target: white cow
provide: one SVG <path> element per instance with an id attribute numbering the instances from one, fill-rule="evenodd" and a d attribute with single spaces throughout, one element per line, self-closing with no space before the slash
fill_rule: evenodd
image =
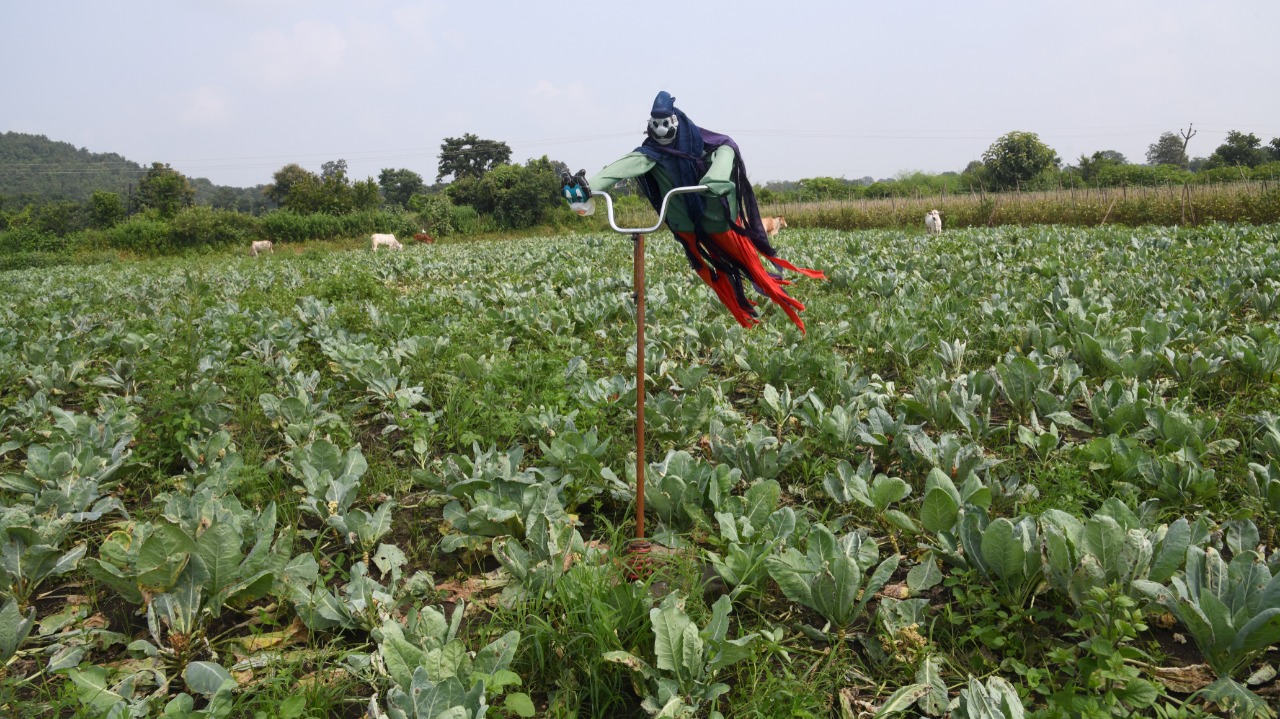
<path id="1" fill-rule="evenodd" d="M 372 251 L 376 253 L 377 249 L 381 246 L 396 250 L 402 250 L 403 246 L 397 240 L 393 234 L 384 234 L 376 233 L 371 235 L 371 243 Z"/>
<path id="2" fill-rule="evenodd" d="M 938 211 L 935 209 L 928 213 L 925 218 L 926 227 L 928 234 L 941 234 L 942 230 L 942 220 Z"/>
<path id="3" fill-rule="evenodd" d="M 274 255 L 273 244 L 270 240 L 261 240 L 257 241 L 253 241 L 251 245 L 251 255 L 256 258 L 260 252 L 265 252 L 269 251 Z"/>

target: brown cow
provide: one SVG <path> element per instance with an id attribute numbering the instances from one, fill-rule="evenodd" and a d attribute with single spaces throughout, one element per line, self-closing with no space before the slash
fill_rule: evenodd
<path id="1" fill-rule="evenodd" d="M 414 240 L 420 243 L 429 244 L 434 244 L 435 240 L 431 235 L 427 233 L 425 229 L 421 229 L 420 232 L 414 235 Z"/>
<path id="2" fill-rule="evenodd" d="M 780 229 L 788 226 L 783 216 L 767 217 L 762 218 L 762 224 L 768 235 L 771 238 L 777 234 Z"/>

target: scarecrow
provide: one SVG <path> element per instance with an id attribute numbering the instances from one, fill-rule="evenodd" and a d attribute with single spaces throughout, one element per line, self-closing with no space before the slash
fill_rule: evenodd
<path id="1" fill-rule="evenodd" d="M 675 98 L 663 90 L 655 98 L 646 130 L 647 137 L 641 146 L 586 180 L 584 171 L 562 177 L 564 196 L 580 214 L 590 214 L 591 189 L 604 190 L 622 180 L 636 178 L 644 195 L 657 211 L 666 192 L 675 187 L 707 185 L 706 192 L 685 194 L 673 198 L 667 212 L 666 222 L 698 276 L 709 286 L 742 326 L 749 328 L 759 323 L 755 302 L 745 293 L 745 282 L 779 306 L 803 332 L 805 327 L 798 313 L 805 307 L 783 289 L 792 283 L 777 272 L 765 270 L 761 256 L 779 270 L 789 270 L 818 279 L 825 279 L 823 272 L 797 267 L 777 256 L 764 227 L 739 148 L 730 137 L 697 127 L 674 103 Z"/>

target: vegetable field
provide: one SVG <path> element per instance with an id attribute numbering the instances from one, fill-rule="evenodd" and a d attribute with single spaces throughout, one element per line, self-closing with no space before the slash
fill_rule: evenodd
<path id="1" fill-rule="evenodd" d="M 827 271 L 830 282 L 798 281 L 808 336 L 763 304 L 764 326 L 745 332 L 711 298 L 667 236 L 652 236 L 647 275 L 646 528 L 668 551 L 651 553 L 652 575 L 629 581 L 625 546 L 634 532 L 635 329 L 629 240 L 604 234 L 354 252 L 176 260 L 0 273 L 0 714 L 34 717 L 607 717 L 940 717 L 1275 716 L 1280 658 L 1280 226 L 1208 225 L 1189 229 L 1020 227 L 955 230 L 936 238 L 900 231 L 785 230 L 778 240 L 791 262 Z"/>

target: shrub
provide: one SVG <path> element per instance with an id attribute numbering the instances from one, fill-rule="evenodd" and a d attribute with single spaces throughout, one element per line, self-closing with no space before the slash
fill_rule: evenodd
<path id="1" fill-rule="evenodd" d="M 417 218 L 421 229 L 425 229 L 427 233 L 437 237 L 447 236 L 454 231 L 452 216 L 453 207 L 446 196 L 438 195 L 416 194 L 409 200 L 409 208 L 417 214 Z"/>
<path id="2" fill-rule="evenodd" d="M 200 246 L 213 246 L 246 245 L 259 236 L 259 220 L 251 215 L 225 210 L 218 210 L 203 206 L 198 206 L 180 210 L 170 222 L 170 242 L 174 248 L 184 248 Z"/>
<path id="3" fill-rule="evenodd" d="M 156 254 L 170 251 L 173 247 L 169 235 L 169 223 L 150 213 L 143 213 L 113 227 L 106 231 L 108 247 L 148 254 Z"/>

